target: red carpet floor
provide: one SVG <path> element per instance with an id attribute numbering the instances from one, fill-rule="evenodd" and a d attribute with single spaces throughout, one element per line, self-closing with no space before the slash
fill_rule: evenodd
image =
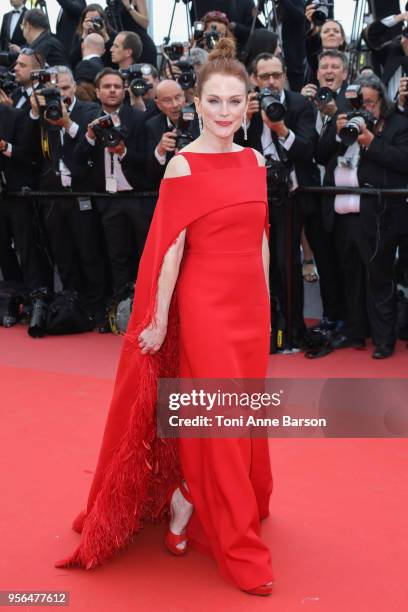
<path id="1" fill-rule="evenodd" d="M 31 340 L 22 326 L 11 329 L 0 328 L 0 447 L 1 481 L 0 532 L 0 590 L 70 591 L 70 611 L 172 612 L 266 610 L 278 612 L 317 610 L 324 612 L 379 612 L 408 610 L 408 530 L 406 518 L 408 503 L 408 446 L 406 440 L 312 439 L 271 440 L 271 456 L 275 485 L 271 506 L 271 517 L 264 523 L 263 534 L 271 549 L 276 580 L 275 594 L 270 598 L 252 598 L 222 582 L 212 561 L 192 551 L 183 559 L 174 558 L 162 547 L 163 526 L 146 528 L 129 548 L 108 565 L 93 571 L 54 569 L 53 562 L 73 550 L 80 537 L 69 529 L 72 518 L 85 505 L 112 388 L 120 341 L 117 337 L 88 334 L 80 336 Z M 401 343 L 394 358 L 379 363 L 371 359 L 370 352 L 340 351 L 320 360 L 308 361 L 300 355 L 271 357 L 271 377 L 403 377 L 407 375 L 408 353 Z"/>

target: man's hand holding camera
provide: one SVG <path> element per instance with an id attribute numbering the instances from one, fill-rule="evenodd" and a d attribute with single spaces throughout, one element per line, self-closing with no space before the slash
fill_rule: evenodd
<path id="1" fill-rule="evenodd" d="M 163 134 L 159 143 L 157 146 L 157 151 L 160 156 L 164 157 L 167 152 L 174 152 L 176 149 L 176 128 L 172 131 L 166 132 Z"/>
<path id="2" fill-rule="evenodd" d="M 360 145 L 368 148 L 376 136 L 369 130 L 364 122 L 361 126 L 360 130 L 361 132 L 357 139 L 357 141 Z M 348 123 L 347 113 L 343 113 L 338 115 L 336 123 L 336 129 L 338 136 L 341 131 Z"/>
<path id="3" fill-rule="evenodd" d="M 315 84 L 309 83 L 302 88 L 301 93 L 304 96 L 315 103 L 319 111 L 324 115 L 331 117 L 333 117 L 337 111 L 337 106 L 334 97 L 327 103 L 323 103 L 319 102 L 317 95 L 319 89 Z"/>
<path id="4" fill-rule="evenodd" d="M 262 118 L 265 124 L 280 138 L 286 138 L 289 134 L 289 130 L 284 121 L 284 120 L 277 122 L 273 122 L 269 119 L 264 111 L 262 111 Z"/>
<path id="5" fill-rule="evenodd" d="M 0 104 L 4 104 L 11 107 L 13 106 L 13 102 L 11 98 L 2 90 L 0 88 Z"/>
<path id="6" fill-rule="evenodd" d="M 249 94 L 249 98 L 246 116 L 248 121 L 252 120 L 254 114 L 258 113 L 260 110 L 260 104 L 258 96 L 256 92 L 253 92 Z"/>

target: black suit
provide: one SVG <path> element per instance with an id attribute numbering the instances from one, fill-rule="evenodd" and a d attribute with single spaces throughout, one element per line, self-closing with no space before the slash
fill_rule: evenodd
<path id="1" fill-rule="evenodd" d="M 304 0 L 280 0 L 279 6 L 281 10 L 282 32 L 282 41 L 285 60 L 287 67 L 287 73 L 290 86 L 292 91 L 300 91 L 304 81 L 304 61 L 306 50 L 306 34 L 305 5 Z"/>
<path id="2" fill-rule="evenodd" d="M 174 152 L 166 152 L 166 163 L 163 165 L 159 162 L 155 155 L 155 150 L 161 139 L 164 133 L 172 131 L 175 126 L 170 127 L 168 119 L 166 115 L 161 113 L 146 121 L 146 128 L 147 154 L 147 171 L 148 175 L 154 182 L 155 189 L 159 187 L 161 179 L 163 178 L 167 164 L 174 155 Z M 198 119 L 196 116 L 191 128 L 191 133 L 192 139 L 196 139 L 199 135 L 199 130 Z"/>
<path id="3" fill-rule="evenodd" d="M 398 240 L 408 232 L 408 214 L 407 205 L 404 198 L 391 198 L 380 201 L 374 196 L 363 195 L 360 199 L 360 212 L 356 214 L 337 214 L 334 209 L 335 197 L 326 197 L 324 207 L 326 226 L 334 229 L 336 243 L 340 256 L 344 276 L 343 280 L 346 290 L 347 320 L 345 332 L 351 339 L 361 339 L 365 336 L 367 323 L 364 315 L 366 308 L 373 340 L 376 345 L 394 346 L 396 338 L 396 295 L 392 274 Z M 362 150 L 358 167 L 358 182 L 361 187 L 395 188 L 407 188 L 408 148 L 408 119 L 395 112 L 388 117 L 368 148 Z M 324 161 L 330 153 L 331 157 L 327 164 L 324 184 L 334 185 L 334 174 L 338 161 L 338 157 L 346 152 L 346 146 L 335 141 L 335 124 L 317 146 L 318 157 Z"/>
<path id="4" fill-rule="evenodd" d="M 293 318 L 293 337 L 301 337 L 304 331 L 303 306 L 303 287 L 302 270 L 300 256 L 300 241 L 303 215 L 315 212 L 315 201 L 308 195 L 296 194 L 282 201 L 279 206 L 270 203 L 269 210 L 271 228 L 270 235 L 271 262 L 270 269 L 270 280 L 271 294 L 278 299 L 287 319 Z M 299 94 L 294 92 L 285 92 L 285 98 L 287 109 L 285 124 L 295 135 L 295 139 L 292 145 L 286 153 L 288 160 L 293 164 L 299 185 L 319 184 L 318 170 L 313 162 L 314 148 L 317 137 L 315 128 L 316 112 L 312 104 Z M 238 132 L 236 140 L 240 144 L 252 147 L 263 153 L 263 148 L 261 139 L 264 125 L 260 113 L 253 116 L 248 129 L 248 141 L 243 141 L 242 129 Z M 286 238 L 288 227 L 292 227 L 292 246 L 291 244 L 293 266 L 291 270 L 286 269 L 288 260 Z M 286 300 L 290 288 L 293 293 L 293 307 L 290 312 Z M 288 273 L 293 275 L 292 290 L 287 283 Z M 288 218 L 292 210 L 292 221 Z"/>
<path id="5" fill-rule="evenodd" d="M 5 179 L 5 196 L 0 201 L 0 222 L 2 237 L 0 248 L 0 265 L 7 280 L 19 280 L 19 278 L 11 278 L 7 272 L 7 261 L 10 257 L 10 240 L 13 235 L 15 245 L 20 256 L 22 276 L 25 285 L 31 290 L 48 284 L 50 279 L 51 271 L 46 261 L 44 252 L 39 249 L 38 242 L 38 228 L 34 221 L 35 217 L 35 209 L 33 200 L 26 198 L 19 198 L 8 196 L 7 192 L 19 191 L 24 187 L 33 188 L 33 176 L 30 157 L 26 153 L 22 145 L 23 133 L 21 126 L 23 116 L 22 112 L 0 104 L 0 121 L 2 138 L 12 146 L 12 152 L 10 158 L 1 152 L 0 157 L 0 169 Z"/>
<path id="6" fill-rule="evenodd" d="M 53 35 L 47 31 L 43 31 L 30 45 L 31 48 L 42 55 L 49 66 L 69 65 L 62 43 Z"/>
<path id="7" fill-rule="evenodd" d="M 126 195 L 129 190 L 125 189 L 121 192 L 124 196 L 112 198 L 96 198 L 96 205 L 100 213 L 111 265 L 113 293 L 117 293 L 129 282 L 134 281 L 140 257 L 143 250 L 154 209 L 155 200 L 147 197 L 142 198 Z M 119 109 L 119 115 L 124 133 L 124 141 L 126 148 L 126 154 L 120 162 L 121 168 L 126 179 L 132 189 L 141 190 L 152 188 L 151 182 L 146 179 L 145 164 L 146 157 L 145 144 L 143 139 L 144 131 L 144 113 L 124 104 Z M 95 191 L 106 192 L 105 149 L 97 144 L 92 146 L 84 136 L 76 148 L 76 155 L 79 163 L 85 165 L 90 163 L 90 176 L 93 182 L 92 186 Z"/>
<path id="8" fill-rule="evenodd" d="M 45 198 L 41 201 L 42 215 L 49 243 L 64 289 L 74 290 L 86 296 L 98 320 L 102 320 L 106 287 L 101 229 L 97 212 L 91 205 L 76 198 Z M 70 112 L 70 118 L 78 127 L 77 134 L 73 137 L 58 127 L 47 125 L 48 139 L 52 162 L 42 154 L 40 143 L 40 121 L 29 119 L 25 132 L 25 143 L 32 156 L 36 154 L 40 171 L 39 178 L 39 189 L 47 191 L 89 191 L 88 168 L 77 160 L 75 153 L 75 146 L 86 130 L 87 126 L 100 111 L 99 105 L 76 100 Z M 63 186 L 61 174 L 61 161 L 71 174 L 71 186 Z"/>
<path id="9" fill-rule="evenodd" d="M 83 11 L 86 6 L 86 0 L 57 0 L 62 10 L 58 17 L 56 27 L 56 36 L 63 46 L 67 58 L 68 58 L 75 32 L 78 26 Z"/>
<path id="10" fill-rule="evenodd" d="M 0 50 L 5 51 L 9 51 L 9 43 L 14 44 L 20 47 L 25 47 L 27 45 L 22 32 L 21 26 L 23 19 L 24 13 L 28 10 L 24 7 L 22 10 L 21 15 L 14 30 L 12 37 L 10 39 L 10 22 L 13 14 L 12 10 L 4 15 L 0 35 Z"/>
<path id="11" fill-rule="evenodd" d="M 74 73 L 74 77 L 77 84 L 85 82 L 93 84 L 96 76 L 104 67 L 102 60 L 98 57 L 94 57 L 87 60 L 81 60 L 76 67 Z"/>

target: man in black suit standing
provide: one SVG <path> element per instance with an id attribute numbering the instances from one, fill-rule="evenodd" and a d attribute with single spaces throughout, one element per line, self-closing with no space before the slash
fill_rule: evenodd
<path id="1" fill-rule="evenodd" d="M 27 10 L 25 6 L 27 0 L 9 0 L 13 10 L 4 15 L 0 35 L 0 51 L 16 51 L 25 44 L 25 41 L 21 27 L 24 14 Z"/>
<path id="2" fill-rule="evenodd" d="M 124 104 L 125 90 L 125 80 L 119 72 L 110 68 L 105 68 L 98 76 L 96 83 L 96 93 L 102 107 L 99 115 L 109 115 L 120 131 L 117 144 L 113 146 L 106 146 L 96 125 L 97 120 L 90 122 L 86 134 L 81 140 L 76 148 L 76 157 L 79 164 L 90 164 L 92 168 L 92 190 L 110 194 L 121 193 L 120 197 L 110 198 L 96 198 L 96 205 L 101 216 L 111 267 L 113 293 L 118 293 L 130 282 L 135 280 L 139 260 L 143 250 L 154 208 L 154 199 L 138 198 L 129 194 L 134 189 L 141 190 L 151 187 L 145 176 L 145 164 L 146 154 L 143 139 L 144 113 Z"/>
<path id="3" fill-rule="evenodd" d="M 104 68 L 102 57 L 105 52 L 105 44 L 102 36 L 96 33 L 93 33 L 86 36 L 82 44 L 82 55 L 83 59 L 78 63 L 74 71 L 74 76 L 77 86 L 84 82 L 94 84 L 96 75 Z"/>
<path id="4" fill-rule="evenodd" d="M 83 11 L 86 6 L 86 0 L 57 0 L 58 4 L 60 5 L 61 9 L 57 18 L 56 29 L 56 37 L 62 44 L 67 58 L 71 51 L 72 42 Z"/>
<path id="5" fill-rule="evenodd" d="M 49 31 L 49 26 L 47 18 L 41 10 L 37 9 L 27 10 L 23 17 L 22 25 L 24 37 L 27 43 L 34 51 L 38 52 L 42 55 L 49 66 L 53 66 L 68 65 L 64 49 L 60 41 L 53 35 Z"/>
<path id="6" fill-rule="evenodd" d="M 48 198 L 41 201 L 42 214 L 48 240 L 64 289 L 73 290 L 85 296 L 91 306 L 96 324 L 103 324 L 105 317 L 105 275 L 103 259 L 102 240 L 98 216 L 89 198 Z M 72 73 L 68 67 L 60 66 L 57 73 L 57 86 L 63 98 L 61 119 L 50 120 L 44 111 L 44 100 L 42 95 L 32 95 L 30 100 L 32 108 L 25 132 L 25 146 L 27 151 L 38 160 L 39 171 L 38 186 L 40 190 L 63 192 L 89 190 L 87 167 L 78 163 L 74 153 L 75 146 L 85 131 L 88 124 L 99 112 L 99 105 L 77 100 L 75 94 L 76 88 Z M 42 147 L 43 137 L 41 131 L 41 124 L 46 127 L 48 147 Z"/>
<path id="7" fill-rule="evenodd" d="M 175 80 L 164 80 L 158 86 L 156 92 L 156 104 L 161 113 L 146 122 L 147 156 L 147 170 L 148 174 L 154 182 L 157 189 L 163 177 L 167 164 L 174 155 L 176 151 L 176 128 L 180 115 L 182 109 L 186 102 L 184 93 L 180 85 Z M 198 119 L 192 124 L 192 139 L 199 137 Z"/>
<path id="8" fill-rule="evenodd" d="M 281 177 L 276 185 L 276 189 L 272 188 L 272 180 L 268 178 L 269 210 L 271 228 L 270 235 L 271 262 L 270 269 L 270 279 L 271 295 L 277 299 L 285 316 L 289 338 L 288 345 L 295 346 L 301 343 L 305 328 L 303 313 L 303 284 L 300 248 L 302 218 L 314 205 L 313 199 L 304 194 L 296 194 L 297 185 L 319 184 L 318 169 L 313 162 L 314 146 L 317 139 L 317 134 L 315 129 L 316 113 L 314 106 L 298 93 L 285 90 L 286 70 L 281 59 L 270 54 L 261 54 L 255 59 L 253 78 L 257 87 L 271 89 L 282 106 L 284 115 L 282 119 L 274 122 L 269 119 L 265 112 L 260 113 L 260 104 L 255 93 L 250 95 L 247 117 L 247 141 L 243 140 L 242 129 L 237 135 L 238 143 L 258 149 L 267 159 L 269 165 L 278 164 Z M 288 231 L 292 235 L 288 244 Z M 287 266 L 291 258 L 292 266 Z"/>

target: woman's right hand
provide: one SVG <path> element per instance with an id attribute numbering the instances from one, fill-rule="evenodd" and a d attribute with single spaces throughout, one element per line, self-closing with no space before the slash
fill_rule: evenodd
<path id="1" fill-rule="evenodd" d="M 160 349 L 165 339 L 167 332 L 167 325 L 160 323 L 155 323 L 153 322 L 146 327 L 140 334 L 138 338 L 138 342 L 142 354 L 153 354 L 157 353 Z"/>

